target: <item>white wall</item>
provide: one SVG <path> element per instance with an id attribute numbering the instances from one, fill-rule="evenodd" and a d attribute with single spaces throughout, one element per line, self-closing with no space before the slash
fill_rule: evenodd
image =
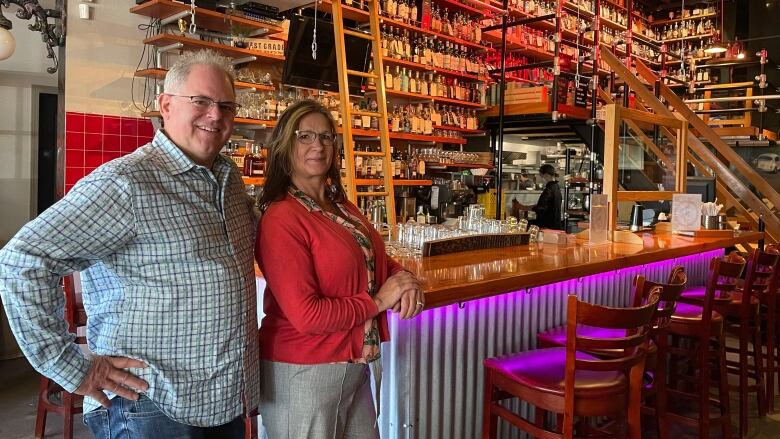
<path id="1" fill-rule="evenodd" d="M 13 22 L 12 33 L 16 41 L 16 50 L 9 59 L 0 61 L 0 101 L 2 108 L 0 119 L 0 207 L 0 245 L 9 239 L 25 223 L 31 219 L 31 187 L 37 177 L 33 172 L 33 156 L 38 152 L 33 142 L 34 134 L 32 111 L 32 90 L 34 86 L 57 87 L 57 75 L 46 74 L 46 68 L 51 66 L 50 60 L 46 58 L 45 48 L 40 39 L 40 34 L 26 29 L 29 22 L 15 17 L 16 8 L 12 7 L 3 14 Z"/>
<path id="2" fill-rule="evenodd" d="M 91 20 L 79 19 L 78 8 L 80 2 L 71 0 L 68 4 L 67 42 L 66 46 L 65 107 L 66 112 L 80 112 L 139 117 L 140 113 L 132 104 L 131 87 L 133 76 L 142 53 L 145 31 L 139 30 L 138 26 L 149 22 L 146 17 L 130 13 L 129 9 L 135 5 L 134 0 L 96 0 L 91 3 Z M 139 96 L 144 83 L 142 78 L 135 82 L 136 95 Z"/>

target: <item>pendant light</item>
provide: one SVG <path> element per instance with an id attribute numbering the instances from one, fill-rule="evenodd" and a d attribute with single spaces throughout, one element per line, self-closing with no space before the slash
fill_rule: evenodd
<path id="1" fill-rule="evenodd" d="M 723 45 L 723 32 L 724 27 L 723 22 L 724 18 L 724 0 L 721 0 L 720 14 L 721 22 L 720 30 L 716 41 L 715 41 L 706 48 L 704 50 L 705 53 L 710 54 L 718 54 L 727 52 L 728 49 L 724 43 Z"/>

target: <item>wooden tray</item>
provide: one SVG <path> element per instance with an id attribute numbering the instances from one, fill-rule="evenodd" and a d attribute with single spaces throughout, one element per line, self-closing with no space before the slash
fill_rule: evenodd
<path id="1" fill-rule="evenodd" d="M 677 231 L 673 233 L 681 236 L 692 237 L 717 238 L 733 237 L 735 232 L 731 229 L 723 230 L 711 230 L 699 229 L 701 230 L 689 231 Z"/>
<path id="2" fill-rule="evenodd" d="M 530 238 L 530 234 L 526 233 L 517 233 L 515 234 L 493 234 L 473 235 L 435 240 L 429 241 L 424 243 L 422 251 L 422 256 L 435 256 L 467 251 L 516 246 L 529 244 Z"/>

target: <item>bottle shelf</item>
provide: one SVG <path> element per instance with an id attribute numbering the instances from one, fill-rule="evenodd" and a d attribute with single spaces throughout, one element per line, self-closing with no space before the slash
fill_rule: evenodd
<path id="1" fill-rule="evenodd" d="M 421 34 L 425 34 L 434 36 L 442 40 L 448 41 L 477 50 L 487 50 L 487 47 L 477 43 L 465 40 L 452 36 L 427 29 L 423 29 L 412 24 L 401 21 L 395 20 L 385 16 L 379 16 L 380 23 L 404 29 Z"/>
<path id="2" fill-rule="evenodd" d="M 495 167 L 491 164 L 471 163 L 442 163 L 426 162 L 426 167 L 433 169 L 460 168 L 469 169 L 481 168 L 492 169 Z"/>
<path id="3" fill-rule="evenodd" d="M 432 72 L 446 76 L 478 81 L 484 81 L 484 79 L 474 74 L 465 73 L 458 71 L 440 68 L 432 66 L 405 60 L 390 57 L 386 57 L 382 57 L 383 64 L 388 65 L 397 65 L 416 69 L 427 72 Z"/>
<path id="4" fill-rule="evenodd" d="M 257 33 L 253 36 L 266 36 L 282 32 L 284 28 L 275 24 L 249 19 L 234 15 L 226 14 L 205 8 L 196 6 L 195 8 L 196 24 L 200 27 L 214 31 L 229 34 L 234 26 L 238 25 L 245 28 L 254 29 Z M 150 0 L 146 2 L 135 6 L 130 9 L 131 13 L 137 14 L 161 20 L 182 12 L 190 12 L 190 5 L 171 0 Z"/>
<path id="5" fill-rule="evenodd" d="M 595 16 L 594 12 L 590 11 L 579 6 L 571 2 L 567 1 L 563 3 L 563 7 L 567 9 L 576 16 L 579 12 L 580 17 L 586 19 L 586 20 L 591 19 Z M 605 25 L 616 30 L 622 31 L 626 31 L 628 29 L 626 27 L 618 23 L 603 17 L 600 17 L 600 22 Z"/>
<path id="6" fill-rule="evenodd" d="M 475 6 L 469 5 L 458 1 L 452 0 L 435 0 L 438 4 L 447 6 L 449 9 L 464 12 L 472 15 L 485 16 L 489 15 L 484 9 L 479 9 Z M 485 8 L 484 3 L 481 7 Z"/>
<path id="7" fill-rule="evenodd" d="M 276 120 L 264 120 L 256 119 L 235 117 L 233 122 L 238 125 L 246 125 L 250 127 L 254 127 L 256 129 L 264 129 L 271 128 L 276 126 L 277 122 Z M 160 111 L 148 111 L 141 113 L 141 117 L 150 118 L 161 117 Z"/>
<path id="8" fill-rule="evenodd" d="M 244 58 L 250 56 L 256 56 L 258 61 L 282 61 L 286 58 L 282 55 L 235 47 L 217 43 L 199 40 L 175 34 L 164 33 L 145 39 L 143 43 L 156 46 L 165 46 L 177 43 L 181 43 L 185 49 L 194 49 L 194 50 L 206 48 L 215 50 L 226 56 L 233 58 Z"/>
<path id="9" fill-rule="evenodd" d="M 481 130 L 480 130 L 461 128 L 457 126 L 437 125 L 433 125 L 434 130 L 435 129 L 439 129 L 455 131 L 461 132 L 469 134 L 484 134 L 485 132 Z"/>
<path id="10" fill-rule="evenodd" d="M 708 33 L 706 34 L 691 36 L 677 38 L 665 39 L 663 41 L 664 43 L 673 42 L 703 39 L 712 37 L 716 34 L 712 33 Z"/>
<path id="11" fill-rule="evenodd" d="M 467 107 L 477 109 L 485 109 L 485 107 L 478 103 L 463 101 L 449 98 L 434 96 L 429 96 L 417 93 L 406 92 L 392 89 L 386 88 L 386 95 L 402 97 L 423 101 L 429 101 L 447 103 L 462 107 Z M 373 87 L 368 90 L 374 93 L 377 92 Z"/>
<path id="12" fill-rule="evenodd" d="M 517 54 L 520 54 L 532 58 L 546 60 L 551 60 L 555 57 L 553 53 L 534 46 L 530 46 L 525 44 L 513 36 L 507 35 L 506 41 L 507 43 L 507 49 Z M 500 46 L 502 40 L 501 33 L 498 29 L 493 31 L 483 32 L 483 39 L 488 42 Z M 548 40 L 544 40 L 546 44 Z"/>
<path id="13" fill-rule="evenodd" d="M 526 24 L 530 27 L 538 29 L 547 30 L 555 30 L 555 23 L 549 20 L 544 20 L 542 21 L 538 21 Z M 519 19 L 533 18 L 535 15 L 515 8 L 509 7 L 508 13 L 511 17 Z"/>
<path id="14" fill-rule="evenodd" d="M 390 140 L 403 140 L 413 142 L 438 143 L 461 144 L 465 144 L 467 139 L 460 138 L 444 137 L 410 133 L 396 132 L 389 132 Z M 378 139 L 379 135 L 379 130 L 368 130 L 353 128 L 352 131 L 353 137 L 368 137 Z M 344 131 L 342 128 L 338 126 L 337 133 L 340 134 Z"/>
<path id="15" fill-rule="evenodd" d="M 717 16 L 717 13 L 711 13 L 709 14 L 703 14 L 681 18 L 670 19 L 654 21 L 650 22 L 651 26 L 660 26 L 691 20 L 710 18 L 713 18 Z"/>
<path id="16" fill-rule="evenodd" d="M 416 180 L 397 179 L 393 179 L 393 186 L 431 186 L 433 181 L 429 180 L 415 179 Z M 383 179 L 355 179 L 355 186 L 378 186 L 384 184 Z"/>
<path id="17" fill-rule="evenodd" d="M 165 69 L 150 68 L 136 71 L 134 74 L 135 77 L 150 77 L 163 80 L 168 71 Z M 237 89 L 251 89 L 267 91 L 275 91 L 274 87 L 269 85 L 252 83 L 240 81 L 235 81 L 234 84 Z"/>
<path id="18" fill-rule="evenodd" d="M 369 22 L 369 15 L 368 11 L 353 7 L 342 3 L 342 11 L 344 18 L 358 22 Z M 329 13 L 329 14 L 333 15 L 333 2 L 330 0 L 320 0 L 317 6 L 318 10 Z"/>

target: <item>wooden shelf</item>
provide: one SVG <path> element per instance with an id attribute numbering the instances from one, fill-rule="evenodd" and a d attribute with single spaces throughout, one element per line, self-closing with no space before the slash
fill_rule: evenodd
<path id="1" fill-rule="evenodd" d="M 168 71 L 165 69 L 150 68 L 150 69 L 137 70 L 134 74 L 135 77 L 152 77 L 158 79 L 164 79 L 164 78 Z M 240 81 L 235 81 L 234 83 L 235 87 L 239 89 L 246 88 L 252 88 L 257 90 L 274 91 L 275 87 L 262 84 L 251 83 Z"/>
<path id="2" fill-rule="evenodd" d="M 607 25 L 607 26 L 620 31 L 625 31 L 627 30 L 626 26 L 624 26 L 618 23 L 613 21 L 606 18 L 601 17 L 600 19 L 603 24 Z"/>
<path id="3" fill-rule="evenodd" d="M 390 65 L 398 65 L 417 69 L 428 72 L 434 72 L 445 76 L 454 77 L 476 81 L 486 81 L 482 78 L 481 78 L 476 75 L 447 69 L 438 68 L 431 65 L 427 65 L 389 57 L 382 57 L 383 64 Z"/>
<path id="4" fill-rule="evenodd" d="M 396 180 L 394 178 L 393 183 L 394 186 L 432 186 L 432 180 L 400 180 L 402 179 Z"/>
<path id="5" fill-rule="evenodd" d="M 692 16 L 684 18 L 669 19 L 663 20 L 653 21 L 649 23 L 653 26 L 658 26 L 691 20 L 709 18 L 713 18 L 717 16 L 717 13 L 710 13 L 712 14 L 707 14 Z"/>
<path id="6" fill-rule="evenodd" d="M 223 33 L 230 34 L 233 27 L 237 25 L 243 27 L 253 29 L 259 32 L 256 36 L 266 36 L 282 32 L 283 28 L 279 25 L 248 19 L 238 16 L 221 13 L 216 11 L 196 6 L 195 10 L 196 26 Z M 170 0 L 150 0 L 142 4 L 131 7 L 130 12 L 136 14 L 158 19 L 164 19 L 181 12 L 186 12 L 190 10 L 190 5 L 177 2 Z M 184 19 L 188 20 L 189 16 Z"/>
<path id="7" fill-rule="evenodd" d="M 530 46 L 526 45 L 516 38 L 509 35 L 508 34 L 506 39 L 507 45 L 507 49 L 515 53 L 527 56 L 532 58 L 546 60 L 551 60 L 555 57 L 553 53 L 534 46 Z M 482 36 L 484 40 L 496 45 L 500 46 L 502 40 L 500 30 L 495 30 L 493 31 L 483 32 Z"/>
<path id="8" fill-rule="evenodd" d="M 418 180 L 393 179 L 393 186 L 431 186 L 433 181 L 429 180 Z M 383 184 L 383 179 L 355 179 L 355 186 L 377 186 Z"/>
<path id="9" fill-rule="evenodd" d="M 451 10 L 456 10 L 468 13 L 472 15 L 486 16 L 490 14 L 474 6 L 468 5 L 455 0 L 436 0 L 436 3 L 447 6 Z"/>
<path id="10" fill-rule="evenodd" d="M 389 138 L 392 140 L 405 140 L 413 143 L 415 142 L 438 143 L 463 144 L 467 143 L 466 139 L 462 138 L 458 138 L 435 136 L 411 133 L 395 132 L 389 132 Z M 360 137 L 370 137 L 375 139 L 379 138 L 379 130 L 366 130 L 353 128 L 352 131 L 353 136 Z M 343 130 L 342 127 L 337 127 L 337 134 L 342 134 Z"/>
<path id="11" fill-rule="evenodd" d="M 226 56 L 233 58 L 243 58 L 249 56 L 254 56 L 258 58 L 258 61 L 283 61 L 285 57 L 281 55 L 234 47 L 212 42 L 204 41 L 199 40 L 179 35 L 164 33 L 148 38 L 143 41 L 146 44 L 157 46 L 165 46 L 177 43 L 182 43 L 186 49 L 200 49 L 205 48 L 215 50 Z"/>
<path id="12" fill-rule="evenodd" d="M 480 44 L 465 40 L 445 34 L 425 29 L 420 28 L 411 24 L 391 19 L 387 17 L 380 16 L 380 24 L 384 24 L 412 31 L 421 34 L 426 34 L 434 36 L 440 39 L 453 42 L 456 44 L 479 50 L 486 50 L 488 49 Z"/>
<path id="13" fill-rule="evenodd" d="M 653 39 L 638 32 L 632 32 L 632 38 L 635 38 L 642 42 L 655 45 L 661 44 L 657 41 Z"/>
<path id="14" fill-rule="evenodd" d="M 271 128 L 276 126 L 277 121 L 273 120 L 263 120 L 246 118 L 242 118 L 236 117 L 234 120 L 234 124 L 243 125 L 251 125 L 256 126 L 261 125 L 265 125 L 265 128 Z M 161 117 L 160 111 L 148 111 L 141 113 L 141 117 L 150 118 Z"/>
<path id="15" fill-rule="evenodd" d="M 369 15 L 368 11 L 363 10 L 342 4 L 342 9 L 343 17 L 350 20 L 360 22 L 369 22 Z M 318 10 L 329 13 L 329 14 L 333 15 L 333 5 L 331 0 L 321 0 L 317 6 Z"/>
<path id="16" fill-rule="evenodd" d="M 493 169 L 495 167 L 491 164 L 481 163 L 430 163 L 426 162 L 426 167 L 433 169 L 456 168 L 472 169 L 481 168 Z"/>
<path id="17" fill-rule="evenodd" d="M 433 129 L 438 129 L 456 131 L 471 134 L 484 134 L 485 132 L 481 130 L 475 130 L 462 128 L 455 126 L 437 125 L 433 125 Z"/>
<path id="18" fill-rule="evenodd" d="M 263 177 L 251 177 L 243 176 L 242 178 L 245 185 L 249 185 L 251 184 L 263 186 L 265 182 L 265 178 Z"/>
<path id="19" fill-rule="evenodd" d="M 386 96 L 393 96 L 403 97 L 411 99 L 423 100 L 446 103 L 462 107 L 467 107 L 477 109 L 484 109 L 485 107 L 478 103 L 463 101 L 449 98 L 433 96 L 429 96 L 416 93 L 407 92 L 386 88 Z M 373 93 L 377 90 L 373 88 L 369 88 L 368 91 Z"/>
<path id="20" fill-rule="evenodd" d="M 712 59 L 712 57 L 710 56 L 704 56 L 706 57 L 696 58 L 689 58 L 685 59 L 686 63 L 691 59 L 692 59 L 696 62 L 705 61 Z M 668 65 L 675 64 L 679 64 L 683 61 L 679 60 L 675 60 L 671 61 L 667 61 L 666 64 Z"/>
<path id="21" fill-rule="evenodd" d="M 712 37 L 716 34 L 712 33 L 711 33 L 706 34 L 693 36 L 689 36 L 685 37 L 668 39 L 664 39 L 663 42 L 674 42 L 681 41 L 694 40 L 708 38 Z"/>
<path id="22" fill-rule="evenodd" d="M 526 24 L 530 27 L 538 29 L 549 30 L 555 30 L 555 23 L 549 20 L 545 20 L 543 21 L 538 21 Z M 514 18 L 520 19 L 531 18 L 536 16 L 529 13 L 521 10 L 510 7 L 508 11 L 509 15 Z"/>

